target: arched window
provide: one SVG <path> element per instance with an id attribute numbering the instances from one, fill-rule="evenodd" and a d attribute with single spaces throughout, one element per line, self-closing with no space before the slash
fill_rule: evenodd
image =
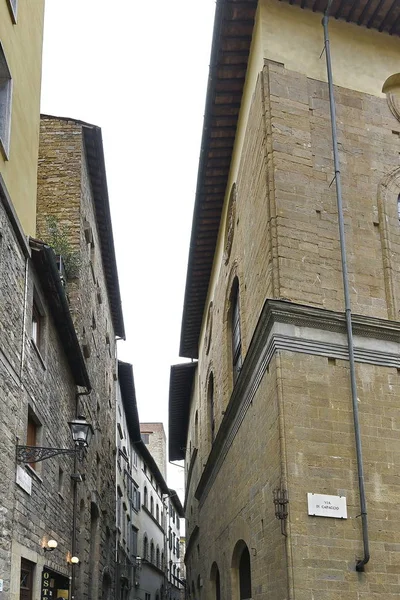
<path id="1" fill-rule="evenodd" d="M 144 505 L 147 509 L 148 507 L 148 491 L 146 485 L 144 488 Z"/>
<path id="2" fill-rule="evenodd" d="M 178 566 L 176 573 L 177 578 L 179 579 L 180 577 L 180 569 Z"/>
<path id="3" fill-rule="evenodd" d="M 153 541 L 151 542 L 150 551 L 150 561 L 153 565 L 155 561 L 155 550 Z"/>
<path id="4" fill-rule="evenodd" d="M 157 547 L 156 554 L 156 565 L 159 569 L 160 567 L 160 551 L 159 547 Z"/>
<path id="5" fill-rule="evenodd" d="M 153 516 L 154 513 L 154 503 L 153 496 L 151 496 L 150 499 L 150 511 Z"/>
<path id="6" fill-rule="evenodd" d="M 207 393 L 208 412 L 209 418 L 209 426 L 211 445 L 214 443 L 215 437 L 215 416 L 214 393 L 214 379 L 213 374 L 211 371 L 209 378 Z"/>
<path id="7" fill-rule="evenodd" d="M 240 315 L 239 292 L 239 283 L 237 278 L 235 278 L 232 288 L 231 297 L 231 321 L 232 355 L 233 381 L 236 383 L 238 377 L 242 366 L 242 347 L 241 338 Z"/>
<path id="8" fill-rule="evenodd" d="M 164 556 L 164 552 L 162 552 L 161 555 L 161 569 L 164 570 L 165 566 Z"/>
<path id="9" fill-rule="evenodd" d="M 156 508 L 156 518 L 158 522 L 159 520 L 159 507 L 157 503 Z"/>
<path id="10" fill-rule="evenodd" d="M 143 558 L 147 560 L 148 560 L 148 539 L 146 535 L 145 534 L 143 541 Z"/>
<path id="11" fill-rule="evenodd" d="M 172 582 L 172 560 L 170 560 L 169 565 L 169 581 Z"/>
<path id="12" fill-rule="evenodd" d="M 250 599 L 252 595 L 251 577 L 250 556 L 247 546 L 243 550 L 240 560 L 239 567 L 240 593 L 240 600 Z"/>
<path id="13" fill-rule="evenodd" d="M 251 599 L 252 595 L 251 570 L 250 554 L 247 545 L 243 540 L 239 540 L 236 545 L 234 550 L 232 559 L 233 579 L 233 586 L 237 589 L 237 595 L 235 597 L 241 600 L 247 600 Z"/>
<path id="14" fill-rule="evenodd" d="M 199 446 L 198 433 L 199 424 L 198 423 L 198 412 L 197 409 L 195 414 L 194 439 L 194 443 L 196 448 L 200 447 Z"/>
<path id="15" fill-rule="evenodd" d="M 220 580 L 220 576 L 219 569 L 216 563 L 217 562 L 214 562 L 211 568 L 210 581 L 211 579 L 212 585 L 212 600 L 221 600 Z"/>

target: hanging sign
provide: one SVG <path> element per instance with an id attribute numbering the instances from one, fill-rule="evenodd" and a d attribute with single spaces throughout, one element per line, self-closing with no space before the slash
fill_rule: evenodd
<path id="1" fill-rule="evenodd" d="M 320 494 L 309 493 L 307 494 L 308 500 L 308 515 L 315 516 L 330 517 L 343 519 L 347 519 L 347 510 L 346 497 Z"/>

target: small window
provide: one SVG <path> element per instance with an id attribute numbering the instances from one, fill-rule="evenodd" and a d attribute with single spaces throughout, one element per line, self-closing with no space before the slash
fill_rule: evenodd
<path id="1" fill-rule="evenodd" d="M 240 317 L 239 294 L 239 284 L 237 279 L 235 279 L 232 289 L 231 304 L 231 325 L 232 349 L 233 382 L 236 383 L 242 366 L 242 351 L 241 334 Z"/>
<path id="2" fill-rule="evenodd" d="M 158 522 L 159 520 L 159 507 L 157 503 L 156 505 L 156 518 Z"/>
<path id="3" fill-rule="evenodd" d="M 143 502 L 145 507 L 147 508 L 148 506 L 148 491 L 146 485 L 144 488 L 144 497 Z"/>
<path id="4" fill-rule="evenodd" d="M 149 444 L 149 440 L 150 434 L 148 433 L 141 433 L 141 437 L 144 444 L 148 445 Z"/>
<path id="5" fill-rule="evenodd" d="M 148 560 L 148 540 L 147 536 L 145 536 L 143 542 L 143 558 L 147 560 Z"/>
<path id="6" fill-rule="evenodd" d="M 210 430 L 211 446 L 214 442 L 215 438 L 215 417 L 214 394 L 214 378 L 212 372 L 209 379 L 207 395 L 209 416 L 209 424 Z"/>
<path id="7" fill-rule="evenodd" d="M 37 348 L 40 349 L 42 344 L 43 334 L 43 319 L 37 304 L 34 299 L 32 307 L 32 321 L 31 336 Z"/>
<path id="8" fill-rule="evenodd" d="M 136 558 L 137 554 L 137 543 L 138 533 L 138 529 L 133 526 L 132 525 L 131 538 L 131 550 L 132 556 Z"/>
<path id="9" fill-rule="evenodd" d="M 33 447 L 38 445 L 38 434 L 39 426 L 36 421 L 31 414 L 28 415 L 27 430 L 27 446 L 33 446 Z M 36 463 L 28 463 L 31 468 L 36 470 Z"/>
<path id="10" fill-rule="evenodd" d="M 155 561 L 155 551 L 154 544 L 155 543 L 151 542 L 150 551 L 150 561 L 153 565 Z"/>
<path id="11" fill-rule="evenodd" d="M 151 496 L 150 499 L 150 511 L 153 516 L 154 513 L 154 503 L 153 496 Z"/>
<path id="12" fill-rule="evenodd" d="M 63 495 L 64 481 L 64 472 L 62 468 L 60 467 L 59 466 L 58 485 L 58 492 L 61 496 Z"/>
<path id="13" fill-rule="evenodd" d="M 9 154 L 10 138 L 11 116 L 12 88 L 12 80 L 1 42 L 0 44 L 0 148 L 5 158 L 8 159 Z"/>

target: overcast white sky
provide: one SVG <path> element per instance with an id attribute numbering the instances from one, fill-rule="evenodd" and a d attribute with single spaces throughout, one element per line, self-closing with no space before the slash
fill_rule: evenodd
<path id="1" fill-rule="evenodd" d="M 171 364 L 178 362 L 180 329 L 193 206 L 195 193 L 215 5 L 215 0 L 147 0 L 46 0 L 41 112 L 48 114 L 71 117 L 90 122 L 102 128 L 110 200 L 127 339 L 119 344 L 119 358 L 133 364 L 140 421 L 163 421 L 167 433 L 169 372 Z M 182 488 L 181 470 L 172 469 L 169 482 L 171 487 Z"/>

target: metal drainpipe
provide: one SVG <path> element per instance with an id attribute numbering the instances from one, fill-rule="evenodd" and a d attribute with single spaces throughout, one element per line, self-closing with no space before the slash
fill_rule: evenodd
<path id="1" fill-rule="evenodd" d="M 77 533 L 77 512 L 78 508 L 77 504 L 78 498 L 78 483 L 74 478 L 73 483 L 73 517 L 72 538 L 72 542 L 71 546 L 72 556 L 76 556 L 76 551 L 77 545 L 76 541 Z M 75 600 L 76 584 L 76 570 L 75 572 L 76 564 L 71 564 L 71 581 L 70 585 L 71 591 L 71 600 Z M 91 388 L 87 388 L 86 392 L 78 392 L 75 396 L 75 418 L 77 418 L 81 413 L 79 406 L 79 401 L 81 396 L 85 396 L 91 393 Z M 77 473 L 78 463 L 77 455 L 75 453 L 74 462 L 74 473 Z M 83 560 L 82 549 L 80 549 L 80 560 Z"/>
<path id="2" fill-rule="evenodd" d="M 328 25 L 329 21 L 329 16 L 332 0 L 329 0 L 322 22 L 324 31 L 324 37 L 328 82 L 334 162 L 337 203 L 341 253 L 343 283 L 348 345 L 353 413 L 355 436 L 361 515 L 364 551 L 364 557 L 356 563 L 356 571 L 363 571 L 370 558 L 368 532 L 368 526 L 363 463 L 358 404 L 354 352 L 351 309 L 347 266 L 343 212 L 341 179 L 337 137 L 337 127 L 331 61 Z"/>

